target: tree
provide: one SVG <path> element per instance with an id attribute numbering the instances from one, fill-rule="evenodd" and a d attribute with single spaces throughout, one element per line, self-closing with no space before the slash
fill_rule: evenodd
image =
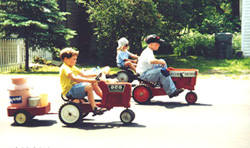
<path id="1" fill-rule="evenodd" d="M 189 29 L 196 30 L 204 34 L 211 34 L 221 32 L 232 32 L 230 33 L 238 32 L 240 31 L 239 10 L 239 1 L 237 0 L 192 0 L 192 2 L 190 6 L 191 7 L 191 11 L 187 11 L 188 14 L 191 14 L 192 18 L 190 19 L 189 28 Z"/>
<path id="2" fill-rule="evenodd" d="M 145 0 L 141 1 L 135 0 L 121 0 L 123 1 L 115 0 L 104 0 L 100 1 L 96 0 L 90 0 L 87 2 L 82 0 L 78 0 L 78 3 L 82 3 L 84 7 L 87 7 L 89 15 L 89 22 L 91 22 L 94 33 L 96 39 L 96 43 L 97 55 L 103 64 L 115 65 L 115 60 L 117 44 L 117 40 L 122 37 L 126 37 L 130 42 L 130 48 L 131 52 L 139 54 L 142 50 L 142 46 L 141 43 L 145 37 L 149 34 L 154 33 L 160 33 L 161 27 L 161 20 L 162 16 L 158 13 L 156 4 L 151 0 Z"/>
<path id="3" fill-rule="evenodd" d="M 177 37 L 182 34 L 185 29 L 187 34 L 191 30 L 196 30 L 202 33 L 207 34 L 205 33 L 211 34 L 219 32 L 236 32 L 240 31 L 239 10 L 239 1 L 237 0 L 178 0 L 154 0 L 154 2 L 158 4 L 157 8 L 162 15 L 164 16 L 163 20 L 165 25 L 166 26 L 162 28 L 169 28 L 164 30 L 164 35 L 168 35 L 170 41 L 175 39 L 175 35 Z"/>
<path id="4" fill-rule="evenodd" d="M 232 0 L 121 0 L 75 0 L 79 3 L 84 3 L 83 7 L 86 7 L 89 14 L 89 23 L 91 21 L 95 39 L 95 50 L 102 64 L 108 64 L 115 65 L 115 59 L 117 43 L 116 42 L 119 38 L 123 36 L 129 39 L 130 43 L 130 48 L 132 52 L 139 54 L 142 50 L 141 43 L 146 35 L 153 33 L 156 33 L 168 41 L 159 48 L 166 48 L 167 50 L 159 50 L 163 53 L 169 53 L 170 43 L 179 39 L 179 37 L 193 31 L 194 32 L 198 31 L 199 33 L 206 34 L 211 34 L 219 32 L 235 32 L 240 31 L 240 23 L 237 10 L 239 2 Z"/>
<path id="5" fill-rule="evenodd" d="M 0 32 L 2 32 L 4 38 L 10 37 L 14 35 L 25 40 L 26 57 L 25 64 L 25 70 L 29 72 L 29 48 L 33 48 L 37 47 L 42 48 L 46 48 L 49 50 L 53 50 L 55 46 L 55 48 L 62 48 L 68 45 L 69 43 L 68 39 L 72 38 L 76 34 L 75 31 L 68 29 L 59 23 L 66 20 L 65 15 L 69 14 L 61 11 L 60 13 L 57 2 L 54 0 L 10 0 L 12 1 L 6 0 L 0 0 Z"/>

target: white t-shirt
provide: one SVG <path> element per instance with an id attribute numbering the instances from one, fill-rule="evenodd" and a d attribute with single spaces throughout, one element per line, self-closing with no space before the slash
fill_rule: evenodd
<path id="1" fill-rule="evenodd" d="M 141 54 L 138 61 L 137 65 L 136 70 L 137 73 L 141 74 L 148 70 L 153 68 L 153 64 L 150 63 L 150 61 L 155 60 L 155 56 L 154 55 L 153 50 L 148 47 L 141 53 Z"/>

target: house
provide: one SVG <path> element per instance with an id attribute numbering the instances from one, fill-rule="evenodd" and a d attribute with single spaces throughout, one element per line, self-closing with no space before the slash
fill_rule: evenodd
<path id="1" fill-rule="evenodd" d="M 241 26 L 241 31 L 242 35 L 241 40 L 241 49 L 243 53 L 243 56 L 246 57 L 250 57 L 250 0 L 240 0 L 240 10 Z"/>
<path id="2" fill-rule="evenodd" d="M 79 5 L 74 1 L 76 0 L 57 0 L 60 10 L 64 12 L 69 12 L 72 14 L 66 16 L 67 20 L 63 22 L 63 25 L 77 32 L 77 35 L 72 39 L 71 40 L 71 47 L 75 47 L 81 51 L 80 53 L 80 57 L 78 61 L 81 61 L 81 59 L 85 59 L 89 57 L 88 53 L 90 53 L 91 47 L 91 38 L 93 33 L 91 28 L 91 24 L 88 22 L 88 18 L 89 16 L 86 12 L 86 8 L 83 7 Z"/>

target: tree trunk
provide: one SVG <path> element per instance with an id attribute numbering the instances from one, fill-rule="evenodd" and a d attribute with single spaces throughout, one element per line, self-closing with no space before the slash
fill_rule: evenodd
<path id="1" fill-rule="evenodd" d="M 233 18 L 235 18 L 239 17 L 240 13 L 239 15 L 239 1 L 237 0 L 229 0 L 231 1 L 231 5 Z"/>
<path id="2" fill-rule="evenodd" d="M 30 71 L 29 66 L 29 45 L 27 39 L 25 39 L 25 51 L 26 55 L 25 62 L 25 71 Z"/>

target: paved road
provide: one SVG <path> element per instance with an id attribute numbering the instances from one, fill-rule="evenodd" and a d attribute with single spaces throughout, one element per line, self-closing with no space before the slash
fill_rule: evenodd
<path id="1" fill-rule="evenodd" d="M 250 148 L 250 80 L 236 80 L 229 78 L 220 79 L 213 77 L 202 79 L 198 79 L 195 92 L 198 94 L 198 100 L 196 105 L 187 105 L 184 98 L 187 91 L 176 98 L 170 99 L 166 96 L 155 97 L 152 101 L 152 105 L 139 105 L 132 100 L 132 109 L 136 115 L 134 122 L 130 125 L 123 125 L 120 120 L 119 116 L 123 108 L 115 108 L 101 116 L 96 117 L 88 116 L 80 126 L 76 127 L 66 127 L 61 123 L 56 114 L 40 116 L 35 117 L 31 125 L 25 127 L 14 125 L 12 117 L 7 117 L 7 111 L 6 109 L 9 104 L 7 88 L 7 84 L 11 83 L 10 76 L 1 75 L 0 80 L 1 84 L 0 89 L 0 148 L 74 148 L 91 146 L 96 147 L 134 147 L 138 148 L 153 147 L 159 147 L 180 148 L 184 147 L 201 148 Z M 34 76 L 29 76 L 28 80 L 37 92 L 45 92 L 49 94 L 49 99 L 52 105 L 51 113 L 57 113 L 59 108 L 63 102 L 60 98 L 60 94 L 59 81 L 58 77 Z"/>

